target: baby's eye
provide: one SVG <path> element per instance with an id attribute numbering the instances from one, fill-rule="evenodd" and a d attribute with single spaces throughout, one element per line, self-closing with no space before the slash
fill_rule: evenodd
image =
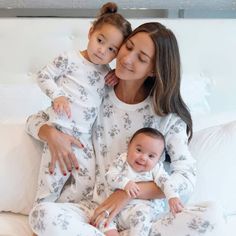
<path id="1" fill-rule="evenodd" d="M 141 152 L 141 148 L 136 148 L 137 153 L 138 152 Z"/>
<path id="2" fill-rule="evenodd" d="M 149 158 L 152 159 L 156 158 L 155 157 L 155 155 L 151 154 L 149 154 Z"/>

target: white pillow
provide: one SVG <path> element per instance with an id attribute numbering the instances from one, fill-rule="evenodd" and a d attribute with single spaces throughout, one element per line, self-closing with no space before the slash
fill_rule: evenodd
<path id="1" fill-rule="evenodd" d="M 24 123 L 29 115 L 36 113 L 40 110 L 44 109 L 50 105 L 50 101 L 48 97 L 41 91 L 36 83 L 29 83 L 25 84 L 0 84 L 0 108 L 1 106 L 0 121 L 2 123 Z"/>
<path id="2" fill-rule="evenodd" d="M 218 202 L 224 208 L 226 215 L 236 214 L 236 173 L 235 175 L 236 167 L 236 119 L 235 121 L 221 125 L 208 128 L 194 133 L 193 138 L 190 144 L 190 150 L 193 156 L 196 158 L 198 171 L 197 181 L 194 194 L 189 202 L 196 202 L 208 200 L 212 200 Z"/>
<path id="3" fill-rule="evenodd" d="M 0 185 L 1 192 L 0 203 L 0 211 L 10 211 L 16 213 L 28 214 L 31 208 L 34 201 L 36 191 L 38 175 L 39 168 L 42 150 L 42 145 L 40 145 L 39 141 L 36 141 L 25 133 L 23 124 L 4 124 L 6 125 L 1 124 L 0 127 Z"/>
<path id="4" fill-rule="evenodd" d="M 212 81 L 207 77 L 203 75 L 191 74 L 184 74 L 182 75 L 181 88 L 181 92 L 183 99 L 189 108 L 192 115 L 193 116 L 206 114 L 210 112 L 210 107 L 208 101 L 208 97 L 209 97 L 211 93 L 211 89 L 213 86 Z"/>

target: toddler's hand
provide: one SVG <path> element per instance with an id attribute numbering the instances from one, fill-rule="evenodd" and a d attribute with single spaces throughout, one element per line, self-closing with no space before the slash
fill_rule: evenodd
<path id="1" fill-rule="evenodd" d="M 140 190 L 139 186 L 134 182 L 133 181 L 129 181 L 126 185 L 124 189 L 129 196 L 133 198 L 136 198 L 137 197 Z"/>
<path id="2" fill-rule="evenodd" d="M 178 213 L 182 212 L 182 211 L 184 207 L 181 202 L 179 198 L 175 197 L 176 198 L 170 198 L 168 202 L 169 203 L 169 207 L 171 212 L 174 216 Z"/>
<path id="3" fill-rule="evenodd" d="M 68 99 L 64 96 L 60 96 L 60 97 L 55 98 L 53 102 L 53 107 L 54 111 L 58 114 L 61 114 L 65 113 L 68 117 L 69 119 L 71 116 L 71 111 Z"/>
<path id="4" fill-rule="evenodd" d="M 105 84 L 109 86 L 114 86 L 119 82 L 119 78 L 117 76 L 116 78 L 115 71 L 116 70 L 111 70 L 105 77 Z"/>

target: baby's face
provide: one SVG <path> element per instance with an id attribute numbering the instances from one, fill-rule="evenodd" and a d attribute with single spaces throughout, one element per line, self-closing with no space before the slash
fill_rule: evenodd
<path id="1" fill-rule="evenodd" d="M 127 160 L 129 164 L 135 171 L 140 172 L 144 172 L 149 171 L 154 168 L 154 167 L 160 159 L 161 156 L 164 148 L 164 144 L 163 140 L 151 137 L 145 134 L 141 133 L 135 137 L 129 145 L 128 151 Z"/>

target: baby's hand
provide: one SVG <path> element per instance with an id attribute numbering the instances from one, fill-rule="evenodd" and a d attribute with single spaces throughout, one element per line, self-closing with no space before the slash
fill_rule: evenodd
<path id="1" fill-rule="evenodd" d="M 117 76 L 116 78 L 115 71 L 116 70 L 111 70 L 105 77 L 105 84 L 109 86 L 114 86 L 119 82 L 119 78 Z"/>
<path id="2" fill-rule="evenodd" d="M 181 202 L 179 198 L 175 197 L 176 198 L 170 198 L 168 202 L 169 203 L 169 207 L 171 212 L 174 216 L 178 213 L 182 212 L 182 211 L 184 207 Z"/>
<path id="3" fill-rule="evenodd" d="M 61 114 L 65 113 L 68 117 L 69 119 L 71 116 L 71 111 L 68 99 L 64 96 L 60 96 L 60 97 L 55 98 L 53 102 L 53 107 L 54 111 L 58 114 Z"/>
<path id="4" fill-rule="evenodd" d="M 133 181 L 129 181 L 126 185 L 124 189 L 129 196 L 133 198 L 136 198 L 137 197 L 140 190 L 139 186 L 134 182 Z"/>

